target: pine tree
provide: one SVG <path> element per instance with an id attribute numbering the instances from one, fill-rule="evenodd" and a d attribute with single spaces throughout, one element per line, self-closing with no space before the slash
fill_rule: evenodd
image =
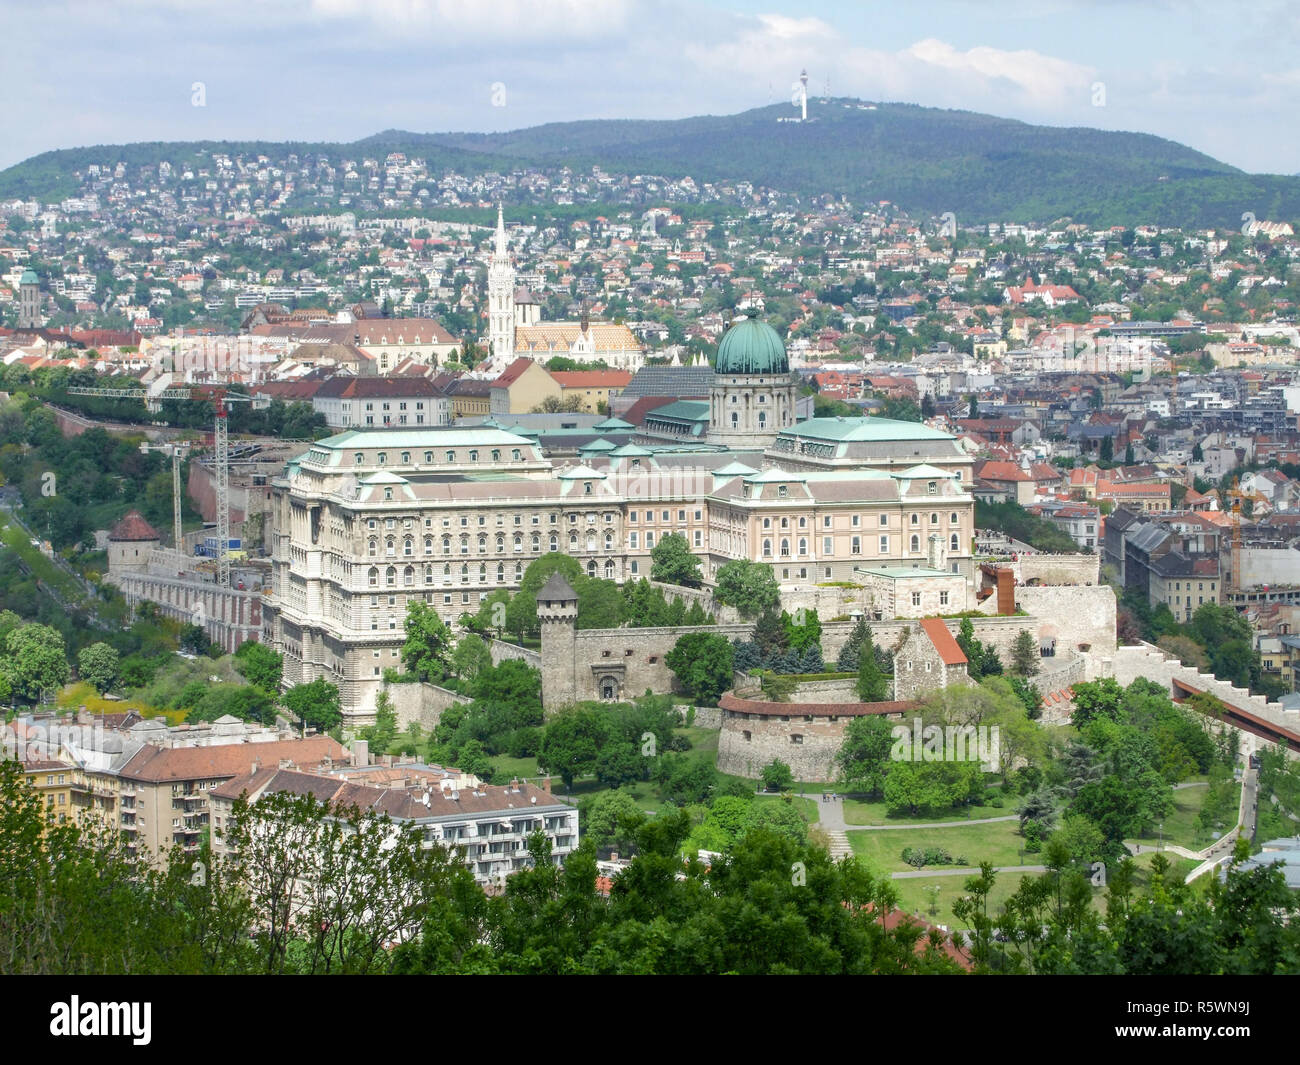
<path id="1" fill-rule="evenodd" d="M 841 650 L 837 659 L 837 669 L 842 672 L 848 672 L 858 670 L 860 650 L 864 640 L 869 634 L 865 615 L 860 615 L 847 641 Z"/>
<path id="2" fill-rule="evenodd" d="M 1039 670 L 1039 651 L 1031 633 L 1022 629 L 1018 634 L 1012 648 L 1012 669 L 1015 674 L 1026 677 L 1034 676 Z"/>
<path id="3" fill-rule="evenodd" d="M 880 702 L 889 700 L 888 683 L 878 665 L 870 630 L 865 632 L 860 649 L 857 685 L 857 693 L 860 700 L 866 702 Z"/>

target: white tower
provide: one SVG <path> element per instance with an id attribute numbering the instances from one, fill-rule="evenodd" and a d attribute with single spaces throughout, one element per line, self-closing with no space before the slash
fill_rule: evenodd
<path id="1" fill-rule="evenodd" d="M 801 89 L 801 122 L 807 122 L 807 95 L 808 75 L 806 69 L 802 69 L 800 77 Z"/>
<path id="2" fill-rule="evenodd" d="M 513 362 L 514 356 L 515 311 L 514 304 L 515 271 L 511 262 L 505 232 L 502 209 L 499 204 L 495 243 L 488 270 L 489 322 L 489 335 L 493 365 L 503 368 Z"/>

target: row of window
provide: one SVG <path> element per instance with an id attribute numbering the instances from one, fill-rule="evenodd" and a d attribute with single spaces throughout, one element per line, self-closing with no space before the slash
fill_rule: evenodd
<path id="1" fill-rule="evenodd" d="M 780 539 L 779 557 L 791 557 L 791 543 L 789 539 Z M 824 537 L 822 556 L 827 557 L 834 555 L 833 537 Z M 862 554 L 861 537 L 853 536 L 850 543 L 850 552 L 853 556 Z M 879 541 L 879 554 L 888 554 L 890 550 L 890 536 L 880 536 Z M 764 558 L 773 558 L 773 540 L 764 538 L 762 552 Z M 921 549 L 920 536 L 915 534 L 910 537 L 909 550 L 913 553 L 919 553 Z M 797 545 L 797 555 L 808 556 L 808 542 L 806 538 L 799 538 Z M 960 539 L 957 533 L 952 533 L 949 542 L 949 549 L 954 552 L 960 551 Z"/>
<path id="2" fill-rule="evenodd" d="M 883 512 L 879 517 L 879 526 L 885 528 L 889 526 L 889 514 Z M 919 513 L 911 513 L 910 518 L 910 525 L 917 528 L 921 523 Z M 931 512 L 928 523 L 932 526 L 938 526 L 940 521 L 938 512 Z M 851 517 L 851 527 L 856 528 L 861 526 L 861 515 L 854 513 Z M 833 517 L 826 514 L 823 518 L 823 528 L 828 529 L 832 528 Z M 764 516 L 762 526 L 765 530 L 773 527 L 774 518 Z M 791 527 L 791 519 L 783 516 L 779 521 L 779 527 L 783 529 Z M 949 522 L 950 526 L 959 524 L 959 512 L 951 512 Z M 800 516 L 797 522 L 797 527 L 802 530 L 808 526 L 807 518 Z M 667 520 L 667 511 L 664 518 Z M 697 511 L 697 520 L 699 516 Z"/>
<path id="3" fill-rule="evenodd" d="M 475 463 L 480 461 L 480 449 L 468 449 L 466 454 L 468 462 Z M 445 463 L 457 463 L 458 451 L 450 449 L 444 452 Z M 494 448 L 489 450 L 490 462 L 502 462 L 502 449 Z M 402 466 L 411 464 L 412 451 L 401 451 L 399 461 Z M 354 465 L 366 465 L 365 452 L 355 452 L 354 457 Z M 430 449 L 423 453 L 423 464 L 433 464 L 435 452 Z M 376 460 L 379 465 L 387 465 L 388 452 L 377 452 Z M 514 448 L 511 452 L 511 459 L 517 462 L 522 460 L 522 449 Z"/>

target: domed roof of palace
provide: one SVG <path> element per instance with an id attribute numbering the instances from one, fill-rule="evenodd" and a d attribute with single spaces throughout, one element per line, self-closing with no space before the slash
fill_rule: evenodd
<path id="1" fill-rule="evenodd" d="M 721 339 L 714 365 L 716 375 L 761 375 L 784 374 L 789 372 L 789 363 L 783 342 L 774 328 L 752 316 L 737 319 Z"/>

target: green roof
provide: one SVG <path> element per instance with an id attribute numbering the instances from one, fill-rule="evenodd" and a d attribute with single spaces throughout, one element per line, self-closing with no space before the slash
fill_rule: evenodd
<path id="1" fill-rule="evenodd" d="M 611 451 L 615 449 L 616 445 L 601 437 L 579 447 L 579 452 L 600 452 Z"/>
<path id="2" fill-rule="evenodd" d="M 714 372 L 719 375 L 784 374 L 789 372 L 789 364 L 784 345 L 778 333 L 770 325 L 751 317 L 738 318 L 721 339 L 714 365 Z"/>
<path id="3" fill-rule="evenodd" d="M 610 417 L 592 427 L 596 430 L 600 431 L 621 430 L 627 430 L 636 428 L 632 424 L 616 417 Z"/>
<path id="4" fill-rule="evenodd" d="M 665 418 L 689 421 L 708 421 L 710 414 L 710 403 L 706 400 L 679 400 L 654 409 L 647 414 L 647 419 Z"/>
<path id="5" fill-rule="evenodd" d="M 956 577 L 961 575 L 946 571 L 924 567 L 881 566 L 877 567 L 855 567 L 854 572 L 864 573 L 893 579 L 912 578 Z"/>
<path id="6" fill-rule="evenodd" d="M 843 442 L 870 442 L 900 440 L 954 440 L 953 435 L 928 427 L 922 423 L 868 416 L 858 417 L 826 417 L 807 419 L 781 431 L 779 436 Z"/>
<path id="7" fill-rule="evenodd" d="M 312 447 L 343 449 L 359 447 L 440 447 L 477 446 L 508 443 L 532 443 L 518 435 L 498 429 L 446 427 L 442 428 L 378 430 L 349 430 L 315 442 Z"/>
<path id="8" fill-rule="evenodd" d="M 38 276 L 32 268 L 28 267 L 23 272 L 20 279 L 20 285 L 30 285 L 39 284 Z"/>

